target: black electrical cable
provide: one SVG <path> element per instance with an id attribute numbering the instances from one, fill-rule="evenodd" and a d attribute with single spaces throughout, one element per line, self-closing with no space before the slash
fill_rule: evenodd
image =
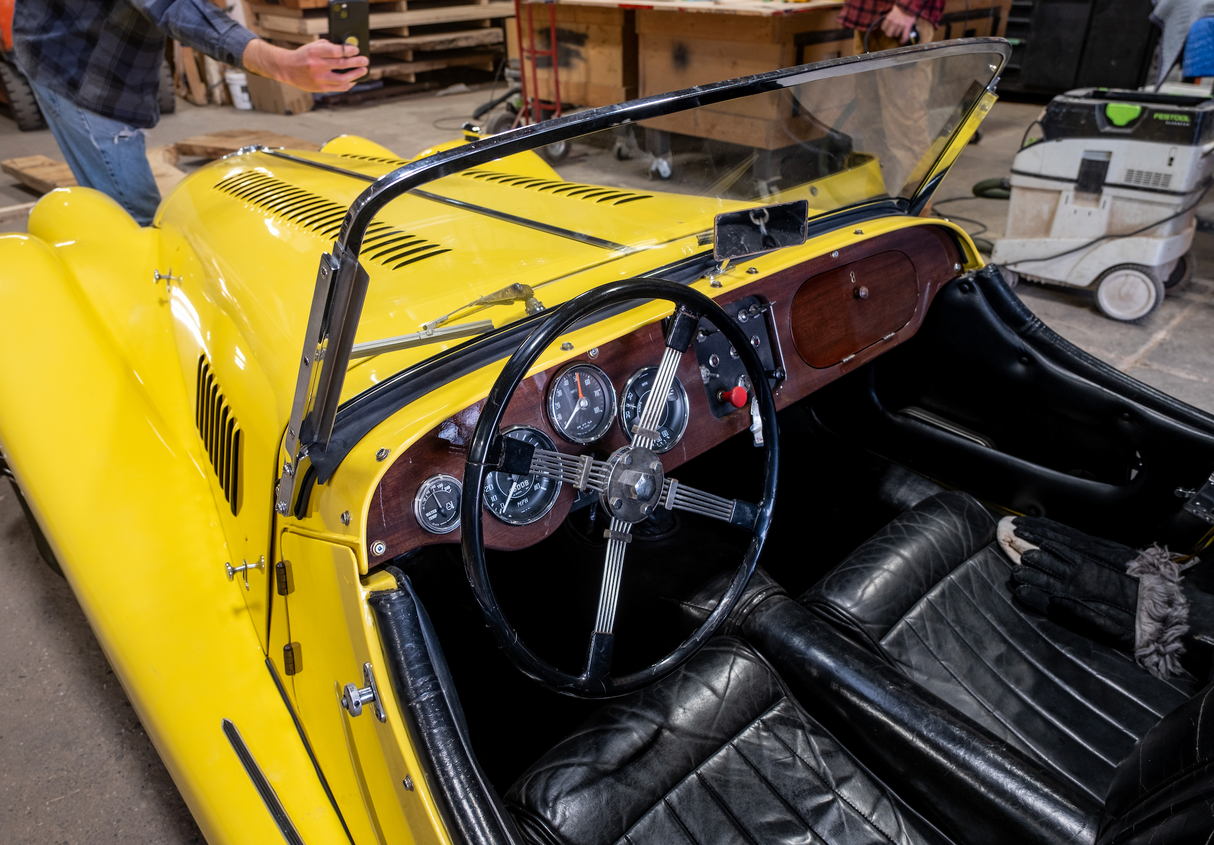
<path id="1" fill-rule="evenodd" d="M 1003 265 L 1016 270 L 1016 265 L 1028 262 L 1038 262 L 1052 260 L 1085 249 L 1104 240 L 1132 237 L 1181 216 L 1195 209 L 1203 201 L 1211 186 L 1211 181 L 1207 180 L 1205 185 L 1201 192 L 1191 204 L 1166 217 L 1128 233 L 1112 234 L 1103 235 L 1073 248 L 1055 254 L 1042 257 L 1021 259 Z"/>

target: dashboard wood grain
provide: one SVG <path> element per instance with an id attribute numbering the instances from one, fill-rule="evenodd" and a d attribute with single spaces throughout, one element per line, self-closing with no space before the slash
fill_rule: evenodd
<path id="1" fill-rule="evenodd" d="M 927 224 L 873 238 L 771 275 L 717 299 L 724 308 L 745 296 L 757 296 L 772 307 L 764 315 L 786 378 L 774 390 L 777 408 L 784 408 L 912 336 L 920 326 L 933 297 L 957 272 L 961 253 L 945 230 Z M 463 479 L 464 459 L 481 408 L 480 402 L 454 416 L 423 436 L 392 463 L 378 486 L 367 514 L 368 559 L 372 566 L 423 545 L 460 542 L 460 530 L 434 536 L 417 524 L 412 503 L 422 482 L 441 472 Z M 682 439 L 661 458 L 667 473 L 751 426 L 747 407 L 720 418 L 713 416 L 694 354 L 685 354 L 677 374 L 687 392 L 690 423 Z M 530 425 L 546 433 L 563 453 L 606 456 L 627 442 L 618 420 L 601 440 L 583 447 L 560 438 L 550 423 L 545 408 L 548 383 L 559 367 L 523 381 L 506 411 L 503 426 Z M 587 354 L 571 359 L 592 362 L 604 371 L 619 392 L 636 370 L 659 363 L 664 345 L 661 324 L 653 324 L 600 347 L 593 360 Z M 555 531 L 569 513 L 577 492 L 563 484 L 555 505 L 545 517 L 527 526 L 507 526 L 482 509 L 486 547 L 497 549 L 527 548 Z M 858 265 L 857 281 L 873 279 L 881 302 L 856 299 L 850 276 Z M 841 317 L 831 312 L 856 306 L 879 305 Z M 377 543 L 384 543 L 382 554 L 373 553 Z"/>

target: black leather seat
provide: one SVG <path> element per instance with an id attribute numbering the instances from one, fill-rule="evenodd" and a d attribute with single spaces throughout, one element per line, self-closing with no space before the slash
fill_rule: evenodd
<path id="1" fill-rule="evenodd" d="M 1124 654 L 1091 641 L 1027 611 L 1014 601 L 1007 587 L 1011 565 L 995 541 L 996 522 L 978 502 L 963 493 L 948 492 L 929 497 L 882 529 L 800 599 L 801 604 L 826 617 L 914 681 L 1091 798 L 1103 803 L 1116 768 L 1145 733 L 1197 691 L 1194 680 L 1163 681 L 1153 677 Z"/>
<path id="2" fill-rule="evenodd" d="M 834 845 L 912 845 L 950 841 L 866 770 L 803 710 L 771 667 L 744 643 L 732 637 L 717 637 L 669 677 L 647 689 L 608 704 L 577 731 L 548 752 L 519 779 L 504 797 L 523 834 L 534 842 L 591 845 L 598 843 L 750 843 L 825 842 Z"/>

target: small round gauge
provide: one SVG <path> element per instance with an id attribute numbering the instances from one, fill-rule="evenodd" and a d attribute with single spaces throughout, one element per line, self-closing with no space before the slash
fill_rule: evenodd
<path id="1" fill-rule="evenodd" d="M 557 433 L 572 443 L 589 444 L 603 437 L 610 428 L 615 415 L 616 396 L 614 388 L 606 374 L 596 366 L 584 363 L 574 363 L 562 370 L 553 381 L 548 396 L 547 408 L 550 421 Z"/>
<path id="2" fill-rule="evenodd" d="M 500 472 L 492 472 L 487 475 L 483 497 L 484 507 L 497 519 L 511 525 L 525 525 L 541 519 L 552 509 L 560 492 L 561 481 L 544 476 L 529 474 L 511 474 Z M 503 436 L 523 441 L 537 448 L 556 452 L 555 444 L 547 435 L 531 427 L 517 426 L 504 431 Z"/>
<path id="3" fill-rule="evenodd" d="M 427 531 L 434 534 L 448 534 L 460 526 L 460 510 L 462 494 L 462 483 L 451 475 L 440 474 L 427 479 L 419 488 L 413 501 L 413 512 L 419 524 Z"/>
<path id="4" fill-rule="evenodd" d="M 664 453 L 674 447 L 685 431 L 689 421 L 688 397 L 679 379 L 675 376 L 666 398 L 665 407 L 658 424 L 658 439 L 650 446 L 655 453 Z M 629 379 L 623 392 L 619 410 L 620 423 L 627 437 L 633 438 L 633 428 L 638 422 L 645 404 L 648 400 L 653 383 L 658 371 L 658 367 L 647 367 L 640 370 Z"/>

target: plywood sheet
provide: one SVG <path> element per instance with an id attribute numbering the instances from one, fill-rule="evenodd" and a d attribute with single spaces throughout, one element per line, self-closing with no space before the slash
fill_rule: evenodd
<path id="1" fill-rule="evenodd" d="M 215 159 L 234 152 L 243 147 L 253 145 L 261 145 L 269 147 L 283 147 L 296 150 L 309 151 L 319 150 L 319 145 L 296 137 L 263 130 L 249 129 L 235 129 L 215 132 L 191 137 L 179 142 L 174 146 L 183 156 Z"/>

